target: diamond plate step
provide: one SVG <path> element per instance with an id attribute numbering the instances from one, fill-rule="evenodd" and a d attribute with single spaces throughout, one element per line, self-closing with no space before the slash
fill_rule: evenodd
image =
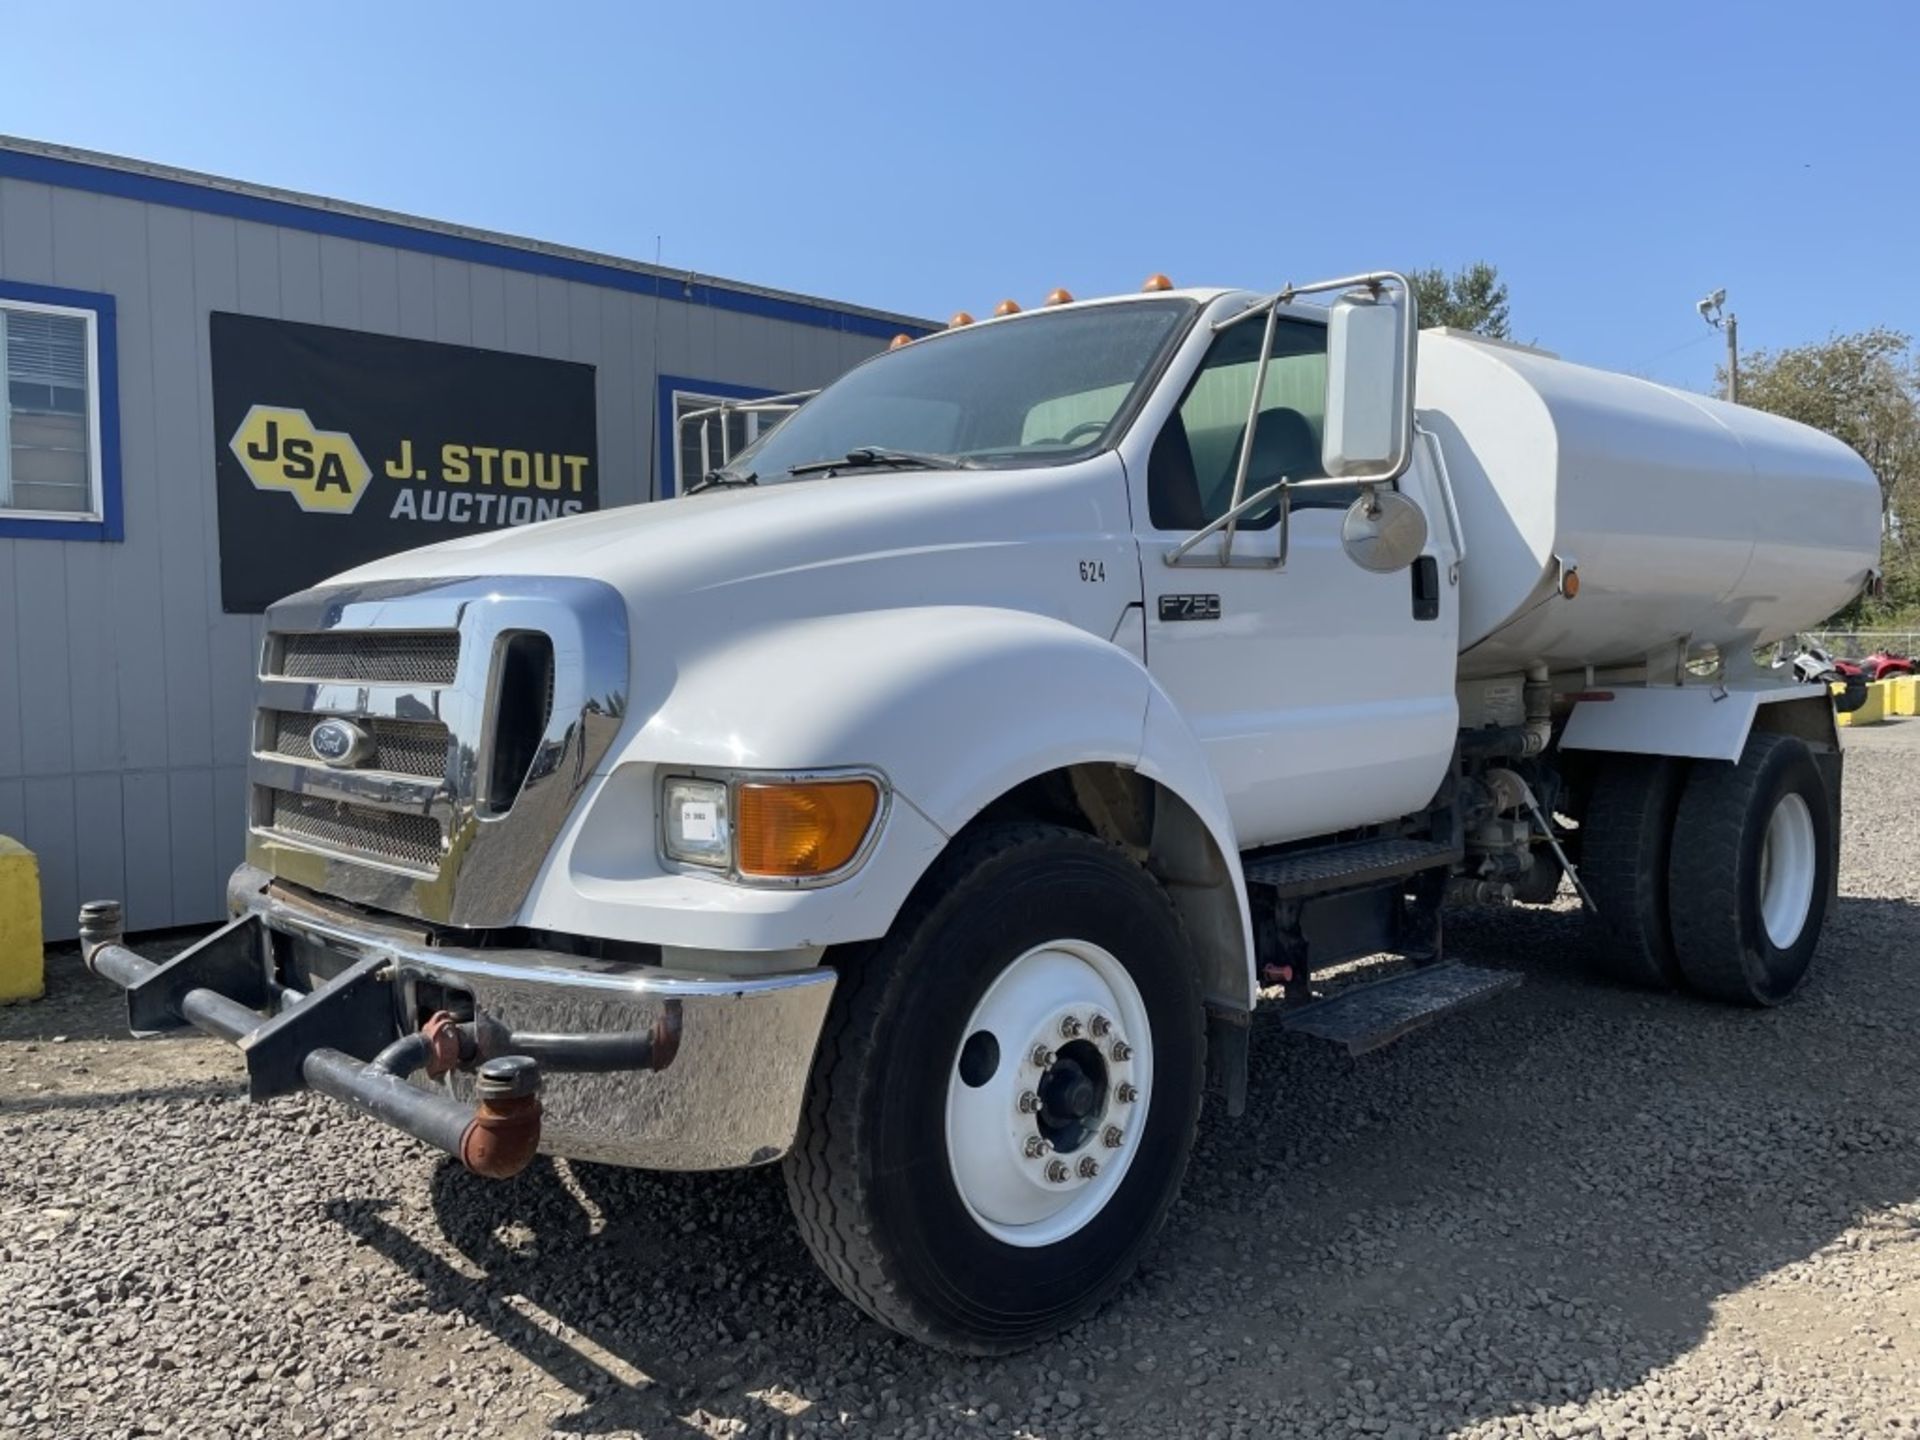
<path id="1" fill-rule="evenodd" d="M 1449 962 L 1416 969 L 1376 982 L 1351 988 L 1325 999 L 1310 1002 L 1284 1016 L 1283 1028 L 1346 1046 L 1351 1055 L 1365 1054 L 1449 1013 L 1520 985 L 1521 974 Z"/>
<path id="2" fill-rule="evenodd" d="M 1367 887 L 1394 878 L 1453 863 L 1460 853 L 1444 844 L 1403 837 L 1388 837 L 1353 842 L 1247 861 L 1243 870 L 1247 884 L 1271 887 L 1277 899 L 1293 899 Z"/>

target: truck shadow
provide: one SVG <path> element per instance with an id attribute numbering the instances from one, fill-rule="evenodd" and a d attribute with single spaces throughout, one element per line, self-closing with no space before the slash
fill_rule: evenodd
<path id="1" fill-rule="evenodd" d="M 789 1222 L 777 1172 L 681 1177 L 545 1162 L 513 1185 L 487 1186 L 441 1166 L 431 1197 L 444 1234 L 472 1269 L 453 1263 L 372 1206 L 336 1203 L 331 1217 L 422 1284 L 426 1307 L 459 1310 L 568 1387 L 580 1402 L 556 1429 L 694 1432 L 719 1417 L 774 1434 L 793 1413 L 886 1431 L 932 1417 L 993 1431 L 1169 1433 L 1202 1386 L 1208 1414 L 1240 1414 L 1257 1429 L 1341 1430 L 1397 1401 L 1419 1434 L 1628 1390 L 1696 1347 L 1727 1297 L 1828 1248 L 1866 1215 L 1920 1198 L 1920 1061 L 1911 1042 L 1912 970 L 1892 936 L 1916 933 L 1920 904 L 1844 897 L 1831 917 L 1814 985 L 1778 1011 L 1746 1012 L 1608 988 L 1581 975 L 1575 917 L 1543 911 L 1490 915 L 1454 925 L 1451 945 L 1465 957 L 1521 969 L 1530 983 L 1482 1009 L 1360 1061 L 1290 1038 L 1260 1016 L 1249 1112 L 1237 1121 L 1209 1109 L 1182 1200 L 1138 1279 L 1104 1312 L 1051 1343 L 1003 1361 L 968 1361 L 919 1349 L 865 1320 L 814 1271 Z"/>

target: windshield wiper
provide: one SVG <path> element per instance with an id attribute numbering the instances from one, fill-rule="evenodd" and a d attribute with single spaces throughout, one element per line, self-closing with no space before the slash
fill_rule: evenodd
<path id="1" fill-rule="evenodd" d="M 691 495 L 715 488 L 737 488 L 758 485 L 757 474 L 751 471 L 740 473 L 725 469 L 715 469 L 705 473 L 699 481 L 688 487 L 685 493 Z"/>
<path id="2" fill-rule="evenodd" d="M 974 462 L 961 457 L 937 453 L 908 451 L 876 446 L 855 447 L 840 458 L 812 461 L 790 467 L 787 474 L 801 475 L 856 468 L 907 468 L 937 470 L 979 468 Z"/>

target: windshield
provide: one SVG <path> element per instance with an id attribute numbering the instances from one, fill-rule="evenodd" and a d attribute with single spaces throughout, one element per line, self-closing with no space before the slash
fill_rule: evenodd
<path id="1" fill-rule="evenodd" d="M 878 356 L 845 375 L 731 462 L 726 473 L 756 476 L 762 484 L 785 480 L 792 468 L 845 459 L 856 451 L 898 452 L 922 469 L 933 459 L 992 469 L 1078 460 L 1102 446 L 1197 308 L 1191 300 L 1170 299 L 1067 308 L 1009 322 L 948 331 Z M 884 455 L 863 457 L 867 465 L 896 463 Z"/>

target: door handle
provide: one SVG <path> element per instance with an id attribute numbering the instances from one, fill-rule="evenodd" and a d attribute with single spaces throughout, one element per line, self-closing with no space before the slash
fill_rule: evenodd
<path id="1" fill-rule="evenodd" d="M 1433 621 L 1440 617 L 1440 585 L 1437 559 L 1430 555 L 1420 555 L 1410 568 L 1412 593 L 1412 616 L 1417 621 Z"/>

